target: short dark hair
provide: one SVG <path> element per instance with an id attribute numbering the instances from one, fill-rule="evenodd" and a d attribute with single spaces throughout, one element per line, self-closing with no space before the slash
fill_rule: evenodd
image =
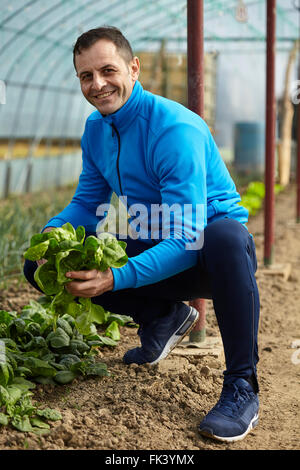
<path id="1" fill-rule="evenodd" d="M 84 33 L 78 37 L 73 49 L 73 63 L 76 71 L 75 56 L 80 54 L 84 50 L 89 48 L 100 39 L 105 39 L 110 41 L 114 43 L 119 53 L 123 56 L 124 60 L 128 63 L 133 59 L 133 52 L 131 46 L 129 42 L 123 35 L 121 31 L 117 28 L 113 26 L 103 26 L 96 28 L 92 29 Z"/>

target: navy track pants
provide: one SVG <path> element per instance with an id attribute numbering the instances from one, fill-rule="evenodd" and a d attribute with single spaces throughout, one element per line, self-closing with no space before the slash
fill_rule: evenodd
<path id="1" fill-rule="evenodd" d="M 257 341 L 259 317 L 259 295 L 255 275 L 257 264 L 255 246 L 253 237 L 241 223 L 233 219 L 227 218 L 222 218 L 207 225 L 204 232 L 204 242 L 203 247 L 199 252 L 197 265 L 172 277 L 151 285 L 105 293 L 100 296 L 93 298 L 93 302 L 100 304 L 106 309 L 114 313 L 129 315 L 138 323 L 142 324 L 164 315 L 181 307 L 179 302 L 192 300 L 198 298 L 212 299 L 215 312 L 223 342 L 226 365 L 225 377 L 242 377 L 250 379 L 257 392 L 258 388 L 256 373 L 256 367 L 258 360 L 258 346 Z M 135 256 L 149 248 L 149 244 L 141 241 L 127 238 L 127 253 L 129 257 Z M 24 274 L 27 279 L 35 288 L 39 289 L 34 280 L 34 273 L 37 263 L 26 260 L 24 267 Z"/>

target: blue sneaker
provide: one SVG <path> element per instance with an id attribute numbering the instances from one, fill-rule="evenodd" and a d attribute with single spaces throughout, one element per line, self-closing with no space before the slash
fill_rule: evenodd
<path id="1" fill-rule="evenodd" d="M 157 363 L 168 356 L 168 355 L 193 328 L 198 319 L 199 314 L 197 310 L 184 304 L 180 304 L 180 308 L 163 317 L 148 323 L 140 327 L 138 333 L 140 337 L 142 347 L 137 347 L 126 352 L 122 360 L 127 364 L 135 363 L 140 365 L 147 363 L 153 365 Z"/>
<path id="2" fill-rule="evenodd" d="M 258 395 L 253 390 L 250 384 L 243 378 L 237 378 L 228 383 L 224 383 L 223 389 L 219 401 L 205 417 L 199 425 L 199 430 L 200 434 L 220 441 L 231 442 L 241 440 L 258 424 L 258 416 L 259 404 Z"/>

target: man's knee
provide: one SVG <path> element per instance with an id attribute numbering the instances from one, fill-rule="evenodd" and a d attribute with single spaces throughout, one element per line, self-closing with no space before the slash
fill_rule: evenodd
<path id="1" fill-rule="evenodd" d="M 219 275 L 226 272 L 226 275 L 233 279 L 235 278 L 235 273 L 239 273 L 239 277 L 249 273 L 253 276 L 257 268 L 257 263 L 255 245 L 252 237 L 245 226 L 234 219 L 224 218 L 212 223 L 208 226 L 205 234 L 204 249 L 204 257 L 207 268 L 211 273 Z"/>
<path id="2" fill-rule="evenodd" d="M 34 274 L 37 268 L 37 263 L 33 261 L 27 260 L 25 260 L 23 271 L 25 277 L 30 284 L 35 288 L 41 292 L 43 292 L 41 290 L 36 283 L 34 279 Z"/>
<path id="3" fill-rule="evenodd" d="M 235 219 L 225 218 L 216 221 L 207 226 L 206 229 L 204 239 L 204 246 L 206 247 L 206 251 L 210 252 L 211 251 L 225 257 L 229 256 L 236 255 L 247 248 L 249 233 L 245 227 Z"/>

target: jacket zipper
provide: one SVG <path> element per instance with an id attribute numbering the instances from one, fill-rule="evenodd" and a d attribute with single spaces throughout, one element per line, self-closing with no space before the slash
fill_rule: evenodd
<path id="1" fill-rule="evenodd" d="M 113 132 L 114 130 L 117 136 L 118 142 L 118 149 L 117 162 L 116 166 L 117 170 L 119 184 L 120 190 L 121 195 L 123 195 L 123 192 L 121 182 L 120 171 L 119 167 L 120 149 L 120 136 L 114 124 L 113 123 L 111 124 L 113 131 L 112 130 L 112 135 L 113 137 Z"/>

